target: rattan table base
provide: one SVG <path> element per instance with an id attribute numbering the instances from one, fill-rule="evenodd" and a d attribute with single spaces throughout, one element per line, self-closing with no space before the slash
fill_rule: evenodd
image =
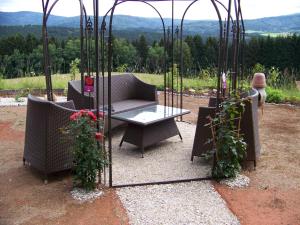
<path id="1" fill-rule="evenodd" d="M 144 148 L 148 147 L 161 141 L 177 135 L 179 135 L 182 141 L 182 137 L 177 126 L 175 121 L 173 117 L 169 119 L 165 120 L 148 125 L 141 125 L 130 123 L 128 125 L 126 129 L 123 137 L 120 143 L 120 147 L 121 147 L 123 142 L 127 142 L 134 145 L 135 145 L 141 148 L 142 158 L 144 154 Z"/>

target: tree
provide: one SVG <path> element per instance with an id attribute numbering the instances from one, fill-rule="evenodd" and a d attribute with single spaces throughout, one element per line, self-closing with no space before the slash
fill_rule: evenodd
<path id="1" fill-rule="evenodd" d="M 139 59 L 139 70 L 142 71 L 145 69 L 148 55 L 148 50 L 149 50 L 146 39 L 144 35 L 141 35 L 138 42 L 136 47 Z"/>
<path id="2" fill-rule="evenodd" d="M 152 47 L 149 48 L 147 63 L 147 67 L 149 72 L 152 73 L 162 73 L 164 65 L 164 48 L 155 43 Z"/>
<path id="3" fill-rule="evenodd" d="M 75 59 L 71 61 L 70 66 L 71 80 L 75 80 L 76 76 L 76 74 L 80 73 L 79 72 L 79 68 L 78 67 L 80 63 L 80 59 L 76 58 Z"/>
<path id="4" fill-rule="evenodd" d="M 184 41 L 183 41 L 182 45 L 183 63 L 183 72 L 186 76 L 188 73 L 190 72 L 188 72 L 192 65 L 192 59 L 191 50 L 188 44 Z M 179 43 L 175 43 L 175 48 L 174 55 L 175 59 L 180 59 L 180 45 Z M 176 41 L 179 42 L 179 41 L 180 40 Z"/>
<path id="5" fill-rule="evenodd" d="M 131 67 L 131 68 L 135 67 L 137 55 L 137 52 L 134 46 L 124 39 L 119 39 L 115 38 L 113 41 L 113 68 L 115 69 L 118 67 L 123 66 L 127 63 L 127 67 Z"/>

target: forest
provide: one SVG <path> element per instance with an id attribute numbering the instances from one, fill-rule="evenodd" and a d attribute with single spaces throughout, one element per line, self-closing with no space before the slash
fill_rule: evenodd
<path id="1" fill-rule="evenodd" d="M 271 37 L 253 37 L 245 43 L 245 65 L 246 71 L 252 71 L 252 68 L 258 63 L 269 69 L 273 67 L 283 72 L 287 77 L 291 75 L 299 79 L 300 63 L 300 36 L 294 35 L 289 36 Z M 43 73 L 43 66 L 42 62 L 43 56 L 42 40 L 31 34 L 24 36 L 18 34 L 0 39 L 0 76 L 3 78 L 14 78 L 28 76 L 36 76 Z M 127 71 L 159 74 L 163 72 L 164 66 L 164 52 L 163 41 L 148 41 L 144 34 L 135 40 L 131 41 L 121 38 L 113 38 L 113 70 L 121 72 Z M 215 68 L 217 64 L 218 48 L 218 39 L 214 37 L 204 38 L 198 35 L 193 36 L 186 36 L 183 43 L 184 65 L 184 77 L 196 77 L 201 71 Z M 49 39 L 49 47 L 51 56 L 52 74 L 57 73 L 62 74 L 70 72 L 70 65 L 76 58 L 80 58 L 80 38 L 75 38 L 61 39 L 53 37 Z M 177 39 L 174 50 L 175 56 L 174 63 L 179 64 L 179 42 Z M 170 47 L 167 43 L 167 58 L 170 59 Z"/>

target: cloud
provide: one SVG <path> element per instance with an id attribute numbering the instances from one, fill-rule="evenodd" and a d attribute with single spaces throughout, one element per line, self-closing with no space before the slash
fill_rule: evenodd
<path id="1" fill-rule="evenodd" d="M 300 4 L 299 0 L 262 0 L 241 0 L 244 18 L 249 19 L 290 14 L 300 12 Z M 31 11 L 42 12 L 42 7 L 41 0 L 0 0 L 0 11 Z M 122 4 L 116 8 L 116 14 L 124 14 L 136 16 L 151 17 L 157 17 L 157 13 L 150 7 L 140 2 L 128 2 L 123 4 Z M 217 18 L 211 3 L 210 0 L 198 0 L 190 9 L 186 15 L 186 19 L 215 19 Z M 79 15 L 79 5 L 78 0 L 59 0 L 52 13 L 53 15 L 72 16 Z M 164 18 L 171 17 L 171 1 L 167 2 L 149 2 L 158 8 Z M 175 1 L 175 18 L 181 18 L 185 9 L 190 2 L 191 1 Z M 103 15 L 112 5 L 114 1 L 110 0 L 99 1 L 100 8 L 99 6 L 100 15 Z M 92 0 L 83 0 L 89 14 L 92 14 Z M 219 0 L 226 5 L 228 4 L 228 0 Z M 222 17 L 225 17 L 226 13 L 222 10 Z M 49 0 L 52 2 L 55 0 Z"/>

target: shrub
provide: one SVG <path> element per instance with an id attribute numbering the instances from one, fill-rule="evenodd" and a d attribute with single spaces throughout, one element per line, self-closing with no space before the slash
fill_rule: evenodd
<path id="1" fill-rule="evenodd" d="M 84 110 L 75 113 L 70 117 L 71 123 L 64 129 L 63 129 L 65 133 L 69 134 L 71 138 L 74 138 L 75 143 L 73 152 L 74 156 L 74 184 L 87 190 L 91 190 L 95 188 L 96 184 L 96 180 L 97 174 L 101 172 L 107 164 L 106 157 L 104 149 L 104 138 L 103 133 L 97 132 L 96 126 L 97 124 L 97 119 L 93 112 Z M 103 130 L 103 120 L 101 120 L 100 126 Z M 103 118 L 103 114 L 101 117 Z M 98 145 L 100 148 L 99 150 Z"/>
<path id="2" fill-rule="evenodd" d="M 267 84 L 272 87 L 277 87 L 281 86 L 279 84 L 279 79 L 278 81 L 280 74 L 280 72 L 278 68 L 272 67 L 271 68 L 268 72 L 267 77 Z"/>
<path id="3" fill-rule="evenodd" d="M 0 74 L 0 90 L 4 89 L 4 80 L 2 74 Z"/>
<path id="4" fill-rule="evenodd" d="M 75 59 L 71 61 L 70 66 L 71 80 L 75 80 L 76 74 L 79 73 L 79 69 L 78 67 L 80 63 L 80 59 L 76 58 Z"/>
<path id="5" fill-rule="evenodd" d="M 267 97 L 266 102 L 273 103 L 280 103 L 284 102 L 285 97 L 284 96 L 283 92 L 281 90 L 270 88 L 272 87 L 268 87 L 266 90 L 267 93 Z"/>
<path id="6" fill-rule="evenodd" d="M 252 70 L 252 76 L 256 73 L 263 73 L 267 70 L 265 68 L 262 64 L 256 63 L 258 64 L 255 64 Z"/>
<path id="7" fill-rule="evenodd" d="M 128 65 L 127 64 L 123 64 L 121 65 L 116 68 L 117 72 L 122 73 L 126 72 L 128 67 Z"/>

